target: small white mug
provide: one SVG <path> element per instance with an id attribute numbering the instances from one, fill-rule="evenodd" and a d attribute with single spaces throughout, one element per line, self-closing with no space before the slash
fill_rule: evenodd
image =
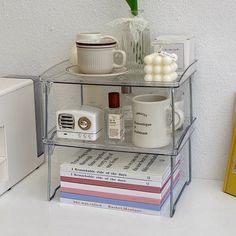
<path id="1" fill-rule="evenodd" d="M 78 33 L 77 36 L 76 42 L 82 43 L 96 43 L 102 40 L 103 39 L 110 39 L 115 41 L 118 48 L 118 41 L 115 37 L 108 35 L 104 35 L 100 32 L 80 32 L 82 33 Z M 71 63 L 74 65 L 78 64 L 78 60 L 77 51 L 76 43 L 74 43 L 70 51 L 69 58 Z"/>
<path id="2" fill-rule="evenodd" d="M 168 97 L 156 94 L 145 94 L 136 96 L 132 99 L 133 113 L 133 128 L 132 141 L 135 146 L 147 148 L 159 148 L 171 144 L 171 101 Z M 184 115 L 183 111 L 179 109 L 175 109 L 175 129 L 179 128 L 183 125 L 184 121 Z"/>
<path id="3" fill-rule="evenodd" d="M 76 43 L 77 47 L 77 53 L 79 70 L 81 73 L 90 74 L 106 74 L 111 73 L 114 68 L 121 68 L 125 66 L 126 62 L 126 54 L 124 51 L 120 50 L 116 50 L 116 41 L 108 39 L 107 40 L 103 39 L 98 42 L 88 43 L 84 43 L 78 42 Z M 122 59 L 121 64 L 118 64 L 114 63 L 114 56 L 119 53 L 122 57 Z"/>

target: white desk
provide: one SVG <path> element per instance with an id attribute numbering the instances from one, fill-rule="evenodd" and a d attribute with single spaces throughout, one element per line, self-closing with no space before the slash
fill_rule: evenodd
<path id="1" fill-rule="evenodd" d="M 137 236 L 141 235 L 150 236 L 179 236 L 177 235 L 186 236 L 212 236 L 222 236 L 235 235 L 236 220 L 236 198 L 222 192 L 222 187 L 223 183 L 220 181 L 193 179 L 191 185 L 186 188 L 177 206 L 176 212 L 173 218 L 169 218 L 156 216 L 150 216 L 139 214 L 100 209 L 67 205 L 63 205 L 58 202 L 58 198 L 53 199 L 50 203 L 46 199 L 46 186 L 47 170 L 45 164 L 17 185 L 10 191 L 0 197 L 0 235 L 5 236 L 46 236 L 50 235 L 61 236 L 98 236 L 102 235 L 117 236 Z"/>

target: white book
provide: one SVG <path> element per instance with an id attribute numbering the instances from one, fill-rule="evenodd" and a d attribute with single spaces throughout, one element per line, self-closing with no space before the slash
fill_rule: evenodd
<path id="1" fill-rule="evenodd" d="M 70 163 L 62 163 L 60 169 L 62 173 L 73 171 L 74 172 L 88 174 L 106 175 L 111 177 L 124 178 L 130 178 L 135 179 L 157 181 L 162 182 L 164 177 L 170 170 L 170 159 L 159 155 L 143 154 L 122 153 L 106 151 L 98 150 L 93 150 L 89 149 L 79 153 L 78 158 L 74 162 Z"/>
<path id="2" fill-rule="evenodd" d="M 82 183 L 87 182 L 84 180 L 92 180 L 93 182 L 102 181 L 113 183 L 122 184 L 145 186 L 161 188 L 164 186 L 170 177 L 171 171 L 170 173 L 170 169 L 163 177 L 163 181 L 162 182 L 158 181 L 147 180 L 131 178 L 117 177 L 110 176 L 106 175 L 92 174 L 87 174 L 82 172 L 72 171 L 61 171 L 60 174 L 62 181 L 73 182 L 77 182 L 75 181 L 71 181 L 70 177 L 71 178 L 80 179 Z M 175 167 L 174 177 L 174 179 L 179 172 L 179 164 Z M 68 177 L 67 180 L 62 180 L 65 178 L 63 177 Z M 94 185 L 96 185 L 95 182 Z"/>
<path id="3" fill-rule="evenodd" d="M 100 181 L 112 182 L 116 183 L 127 184 L 139 185 L 146 186 L 158 187 L 162 187 L 163 183 L 159 181 L 143 180 L 132 178 L 116 177 L 104 175 L 92 174 L 87 174 L 82 172 L 66 171 L 62 171 L 61 170 L 60 175 L 66 177 L 71 177 L 76 178 L 93 180 Z M 167 178 L 169 174 L 170 176 L 170 172 L 167 172 Z M 167 180 L 165 177 L 164 180 Z"/>

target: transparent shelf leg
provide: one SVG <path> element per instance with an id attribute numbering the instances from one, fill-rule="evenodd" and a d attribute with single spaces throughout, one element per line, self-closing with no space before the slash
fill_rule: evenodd
<path id="1" fill-rule="evenodd" d="M 189 178 L 187 182 L 187 186 L 188 185 L 191 183 L 192 177 L 192 157 L 191 142 L 191 137 L 190 137 L 188 142 L 189 154 Z"/>
<path id="2" fill-rule="evenodd" d="M 170 216 L 173 217 L 178 202 L 186 186 L 190 184 L 192 179 L 192 158 L 191 137 L 189 137 L 186 149 L 188 150 L 188 152 L 182 161 L 182 162 L 186 163 L 186 168 L 187 168 L 183 178 L 183 182 L 177 196 L 174 196 L 173 191 L 174 193 L 173 187 L 174 189 L 173 182 L 173 165 L 174 165 L 173 161 L 173 157 L 171 157 L 171 183 L 170 204 Z M 194 119 L 193 114 L 193 104 L 192 83 L 192 76 L 190 76 L 188 85 L 189 95 L 189 110 L 190 122 L 192 123 Z M 175 131 L 173 127 L 175 123 L 174 116 L 174 111 L 175 113 L 174 106 L 174 99 L 175 91 L 172 87 L 171 92 L 172 113 L 172 121 L 173 143 L 174 145 L 175 144 Z M 173 144 L 173 148 L 174 148 L 174 146 Z"/>
<path id="3" fill-rule="evenodd" d="M 176 209 L 177 204 L 184 190 L 187 185 L 187 182 L 185 182 L 181 189 L 181 190 L 178 196 L 174 202 L 171 208 L 170 209 L 170 217 L 173 217 Z"/>
<path id="4" fill-rule="evenodd" d="M 171 183 L 170 202 L 170 217 L 173 217 L 178 202 L 181 197 L 183 192 L 185 188 L 191 181 L 191 142 L 190 138 L 182 150 L 181 150 L 179 154 L 180 156 L 180 174 L 179 179 L 177 184 L 174 183 L 174 181 L 173 174 L 176 163 L 175 156 L 171 156 Z"/>
<path id="5" fill-rule="evenodd" d="M 43 119 L 44 127 L 44 135 L 43 139 L 46 140 L 48 139 L 48 131 L 49 133 L 48 128 L 48 108 L 49 96 L 50 90 L 52 86 L 53 83 L 51 82 L 47 82 L 43 81 L 42 84 L 43 82 L 43 86 L 44 102 L 44 121 Z"/>
<path id="6" fill-rule="evenodd" d="M 171 113 L 172 119 L 171 118 L 172 131 L 172 148 L 174 151 L 176 143 L 176 139 L 175 134 L 176 136 L 175 129 L 175 90 L 173 87 L 170 92 L 171 92 L 171 105 L 172 111 L 171 109 L 172 115 Z"/>
<path id="7" fill-rule="evenodd" d="M 52 145 L 48 144 L 50 145 L 45 145 L 45 153 L 47 154 L 48 162 L 48 184 L 47 182 L 48 190 L 47 195 L 48 201 L 52 200 L 54 197 L 56 193 L 60 186 L 58 186 L 54 189 L 53 190 L 52 181 L 52 157 L 54 150 L 54 145 Z"/>
<path id="8" fill-rule="evenodd" d="M 47 199 L 50 201 L 54 196 L 58 188 L 57 187 L 53 193 L 52 192 L 52 156 L 54 149 L 54 145 L 46 144 L 48 140 L 48 132 L 49 134 L 48 125 L 48 107 L 50 90 L 53 84 L 52 82 L 43 81 L 41 80 L 43 84 L 44 103 L 44 135 L 43 139 L 45 144 L 44 145 L 44 150 L 45 160 L 49 161 L 48 162 L 48 177 L 47 182 L 48 180 L 47 187 Z"/>
<path id="9" fill-rule="evenodd" d="M 190 76 L 189 81 L 189 99 L 190 99 L 189 103 L 190 109 L 189 107 L 190 111 L 190 122 L 193 122 L 194 117 L 193 116 L 193 106 L 192 89 L 192 76 Z M 191 136 L 189 139 L 189 144 L 188 142 L 189 148 L 189 179 L 187 183 L 189 185 L 191 183 L 192 177 L 192 158 L 191 141 Z"/>
<path id="10" fill-rule="evenodd" d="M 47 197 L 50 202 L 51 198 L 51 187 L 52 175 L 51 170 L 52 166 L 51 168 L 52 164 L 51 166 L 52 163 L 51 162 L 52 146 L 50 145 L 45 145 L 46 149 L 45 151 L 46 151 L 48 159 L 48 195 Z"/>
<path id="11" fill-rule="evenodd" d="M 171 158 L 171 175 L 170 182 L 171 180 L 170 187 L 170 217 L 173 217 L 175 211 L 174 202 L 174 196 L 173 192 L 174 188 L 174 156 L 169 157 Z"/>

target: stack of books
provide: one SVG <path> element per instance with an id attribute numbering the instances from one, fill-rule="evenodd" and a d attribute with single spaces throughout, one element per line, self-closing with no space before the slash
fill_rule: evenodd
<path id="1" fill-rule="evenodd" d="M 93 150 L 83 150 L 75 161 L 61 164 L 60 171 L 61 188 L 60 189 L 60 198 L 61 202 L 85 206 L 90 206 L 134 212 L 159 215 L 164 204 L 170 193 L 170 176 L 171 172 L 170 159 L 162 156 L 143 154 L 135 154 Z M 174 181 L 174 186 L 178 182 L 180 173 L 179 169 L 180 161 L 177 155 L 175 162 Z"/>

